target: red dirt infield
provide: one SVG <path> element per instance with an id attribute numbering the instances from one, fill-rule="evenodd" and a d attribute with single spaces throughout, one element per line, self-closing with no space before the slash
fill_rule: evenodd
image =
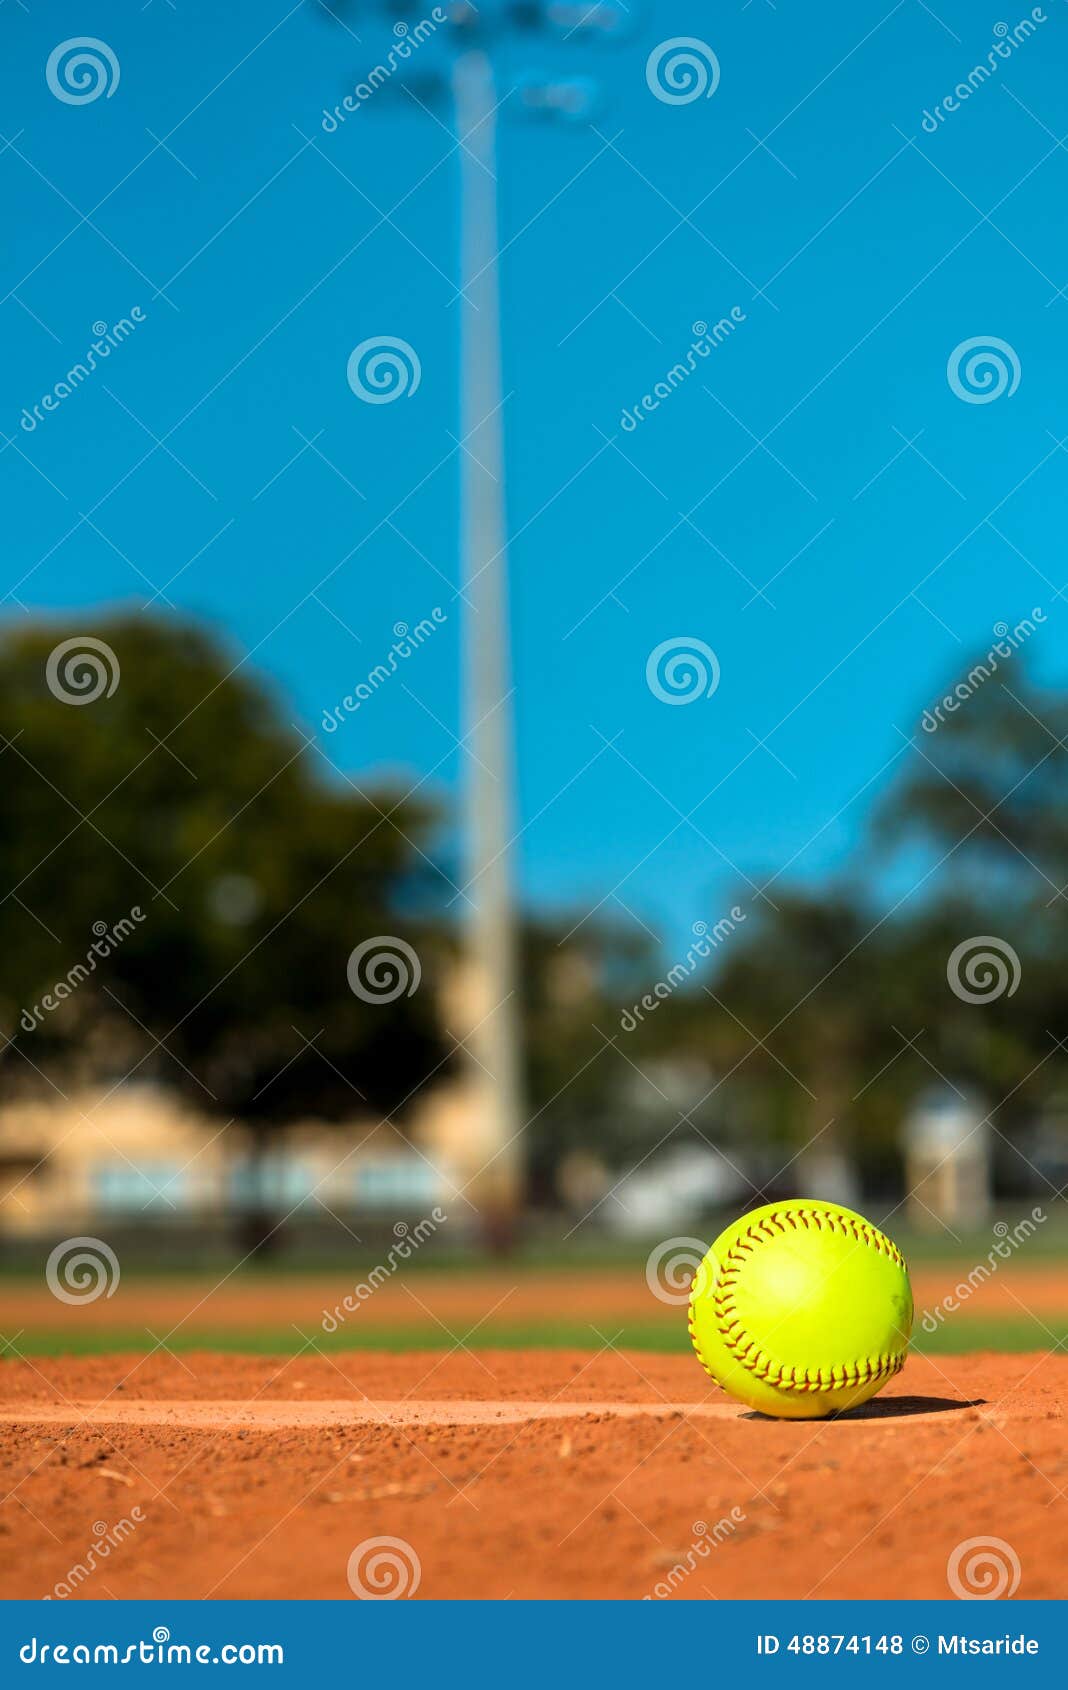
<path id="1" fill-rule="evenodd" d="M 336 1271 L 269 1278 L 253 1275 L 124 1276 L 118 1294 L 71 1306 L 57 1299 L 43 1281 L 12 1279 L 0 1285 L 0 1332 L 150 1328 L 162 1337 L 184 1327 L 197 1331 L 295 1327 L 315 1337 L 323 1314 L 341 1308 L 341 1323 L 366 1329 L 432 1326 L 436 1320 L 460 1331 L 491 1316 L 503 1324 L 568 1318 L 586 1321 L 628 1320 L 659 1321 L 667 1328 L 679 1322 L 678 1308 L 657 1301 L 650 1293 L 641 1264 L 624 1269 L 530 1269 L 467 1273 L 431 1270 L 389 1278 L 346 1316 L 342 1303 L 360 1274 Z M 1068 1268 L 1063 1263 L 1031 1265 L 1013 1261 L 985 1280 L 955 1309 L 954 1321 L 986 1316 L 1063 1315 L 1068 1309 Z M 911 1273 L 917 1317 L 926 1309 L 937 1309 L 969 1272 L 958 1262 L 922 1265 Z"/>
<path id="2" fill-rule="evenodd" d="M 0 1373 L 0 1561 L 5 1596 L 343 1598 L 368 1589 L 367 1579 L 397 1580 L 418 1597 L 951 1597 L 973 1562 L 959 1547 L 972 1539 L 998 1539 L 974 1578 L 993 1576 L 1021 1597 L 1068 1596 L 1068 1358 L 1057 1355 L 914 1357 L 882 1395 L 858 1413 L 827 1422 L 777 1422 L 749 1416 L 712 1387 L 692 1358 L 608 1351 L 305 1354 L 287 1359 L 203 1354 L 8 1360 Z M 402 1547 L 365 1548 L 386 1536 Z"/>

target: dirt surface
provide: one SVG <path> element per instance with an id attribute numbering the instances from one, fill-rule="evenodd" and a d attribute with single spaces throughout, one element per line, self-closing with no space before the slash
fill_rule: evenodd
<path id="1" fill-rule="evenodd" d="M 437 1321 L 462 1334 L 474 1323 L 492 1319 L 497 1325 L 561 1318 L 590 1323 L 630 1319 L 678 1324 L 678 1309 L 651 1298 L 642 1263 L 630 1269 L 573 1270 L 496 1269 L 491 1273 L 424 1272 L 394 1276 L 377 1286 L 375 1294 L 346 1315 L 341 1300 L 352 1295 L 357 1275 L 332 1274 L 266 1278 L 261 1276 L 154 1278 L 124 1276 L 116 1294 L 72 1307 L 58 1300 L 42 1281 L 10 1280 L 0 1286 L 0 1332 L 148 1328 L 161 1337 L 179 1332 L 271 1327 L 318 1336 L 323 1315 L 340 1309 L 342 1327 L 353 1330 L 433 1326 Z M 1061 1264 L 1034 1267 L 1013 1261 L 1001 1267 L 962 1302 L 953 1321 L 997 1315 L 1016 1317 L 1068 1313 L 1068 1270 Z M 912 1273 L 916 1310 L 936 1309 L 962 1280 L 961 1264 L 924 1265 Z"/>
<path id="2" fill-rule="evenodd" d="M 157 1401 L 48 1404 L 33 1408 L 34 1425 L 70 1426 L 73 1411 L 83 1426 L 164 1426 L 216 1430 L 222 1425 L 260 1430 L 319 1428 L 344 1429 L 356 1425 L 424 1426 L 514 1424 L 547 1419 L 575 1419 L 575 1406 L 567 1401 L 486 1400 L 450 1402 L 404 1398 L 394 1401 L 315 1400 L 304 1402 Z M 666 1401 L 651 1403 L 584 1402 L 581 1412 L 606 1417 L 663 1416 L 681 1412 L 699 1419 L 734 1418 L 743 1409 L 724 1403 L 674 1404 Z M 0 1408 L 0 1424 L 26 1425 L 25 1408 Z"/>
<path id="3" fill-rule="evenodd" d="M 338 1598 L 359 1591 L 402 1589 L 422 1597 L 942 1597 L 954 1594 L 946 1566 L 965 1540 L 996 1538 L 1001 1547 L 958 1559 L 964 1587 L 990 1577 L 1022 1597 L 1068 1596 L 1068 1359 L 1059 1355 L 916 1358 L 868 1409 L 832 1422 L 776 1422 L 748 1416 L 711 1387 L 691 1358 L 642 1354 L 486 1353 L 265 1357 L 201 1355 L 7 1361 L 0 1370 L 0 1566 L 5 1596 Z M 400 1541 L 375 1551 L 360 1547 L 383 1536 Z"/>

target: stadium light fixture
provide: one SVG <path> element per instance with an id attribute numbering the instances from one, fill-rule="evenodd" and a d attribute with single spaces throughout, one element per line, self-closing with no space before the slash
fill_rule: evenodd
<path id="1" fill-rule="evenodd" d="M 461 594 L 464 604 L 464 739 L 469 751 L 464 798 L 467 946 L 474 1028 L 466 1042 L 476 1103 L 468 1150 L 477 1171 L 467 1189 L 493 1241 L 506 1245 L 512 1236 L 523 1196 L 523 1098 L 518 1000 L 517 917 L 512 881 L 513 789 L 504 435 L 502 413 L 496 118 L 500 104 L 494 55 L 511 38 L 566 43 L 578 39 L 620 40 L 632 25 L 635 10 L 613 0 L 503 0 L 498 4 L 448 0 L 446 21 L 436 32 L 448 56 L 448 71 L 422 63 L 413 72 L 412 107 L 436 95 L 450 100 L 459 158 L 459 263 L 460 361 Z M 549 78 L 524 70 L 514 80 L 521 113 L 543 119 L 588 120 L 597 102 L 597 85 L 590 77 Z M 379 0 L 377 9 L 397 26 L 426 9 L 410 0 Z M 399 74 L 394 85 L 403 93 L 406 79 Z"/>

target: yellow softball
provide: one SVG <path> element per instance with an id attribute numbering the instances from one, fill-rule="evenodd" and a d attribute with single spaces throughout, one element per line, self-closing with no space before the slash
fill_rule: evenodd
<path id="1" fill-rule="evenodd" d="M 812 1418 L 838 1413 L 867 1401 L 904 1365 L 912 1324 L 913 1302 L 906 1262 L 894 1243 L 858 1213 L 818 1200 L 796 1199 L 758 1208 L 733 1223 L 716 1240 L 700 1264 L 691 1289 L 689 1330 L 699 1360 L 716 1383 L 749 1407 L 777 1417 Z"/>

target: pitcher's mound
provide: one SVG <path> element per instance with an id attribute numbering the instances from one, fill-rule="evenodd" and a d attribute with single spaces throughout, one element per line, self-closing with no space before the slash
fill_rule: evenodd
<path id="1" fill-rule="evenodd" d="M 860 1412 L 829 1422 L 783 1422 L 751 1415 L 713 1389 L 693 1359 L 638 1353 L 306 1354 L 291 1359 L 167 1354 L 8 1362 L 0 1372 L 0 1453 L 6 1498 L 0 1511 L 0 1544 L 8 1596 L 335 1597 L 365 1593 L 354 1552 L 383 1537 L 402 1542 L 404 1566 L 418 1566 L 417 1595 L 430 1597 L 949 1596 L 955 1552 L 970 1539 L 997 1539 L 1009 1584 L 1023 1597 L 1068 1595 L 1068 1462 L 1063 1441 L 1068 1359 L 1053 1355 L 913 1358 L 889 1388 Z M 952 1578 L 966 1577 L 966 1554 Z"/>

